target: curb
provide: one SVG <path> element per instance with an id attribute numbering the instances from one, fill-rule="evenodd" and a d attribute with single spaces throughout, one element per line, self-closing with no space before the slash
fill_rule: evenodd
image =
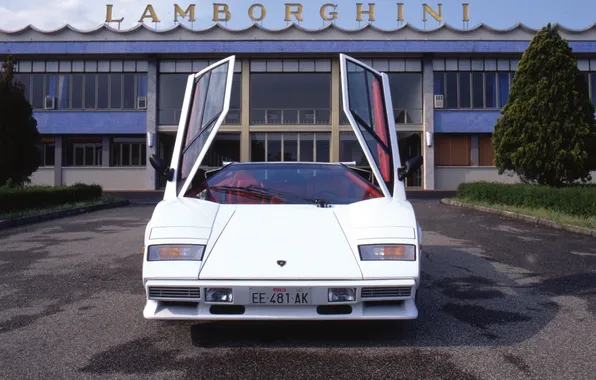
<path id="1" fill-rule="evenodd" d="M 466 203 L 450 199 L 441 199 L 441 203 L 449 205 L 472 209 L 498 215 L 510 219 L 519 220 L 553 228 L 587 236 L 596 237 L 596 230 L 593 229 L 558 223 L 546 219 L 508 211 L 483 206 L 479 206 Z"/>
<path id="2" fill-rule="evenodd" d="M 129 200 L 123 200 L 105 204 L 101 204 L 71 209 L 52 212 L 42 214 L 32 215 L 15 219 L 0 221 L 0 230 L 3 229 L 31 224 L 39 222 L 47 221 L 90 212 L 115 208 L 130 204 Z"/>

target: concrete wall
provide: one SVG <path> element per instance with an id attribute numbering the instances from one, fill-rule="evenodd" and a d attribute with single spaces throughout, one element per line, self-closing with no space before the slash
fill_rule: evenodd
<path id="1" fill-rule="evenodd" d="M 520 182 L 517 176 L 511 177 L 505 174 L 499 176 L 497 169 L 493 167 L 435 167 L 435 188 L 438 190 L 456 190 L 460 183 L 466 182 L 485 181 L 508 183 L 516 183 Z"/>
<path id="2" fill-rule="evenodd" d="M 506 174 L 499 175 L 497 169 L 493 167 L 435 167 L 435 185 L 437 190 L 456 190 L 460 183 L 467 182 L 486 181 L 504 183 L 519 183 L 521 182 L 517 176 L 510 176 Z M 592 178 L 591 184 L 592 183 L 596 184 L 596 171 L 591 172 Z"/>
<path id="3" fill-rule="evenodd" d="M 55 186 L 55 171 L 54 167 L 44 167 L 38 169 L 31 177 L 31 181 L 30 185 L 42 185 Z"/>
<path id="4" fill-rule="evenodd" d="M 98 167 L 96 168 L 84 167 L 78 168 L 62 168 L 62 181 L 64 185 L 71 185 L 78 182 L 90 184 L 98 184 L 102 186 L 105 191 L 124 190 L 129 190 L 133 191 L 140 190 L 153 190 L 153 188 L 149 189 L 147 185 L 146 171 L 145 167 L 124 168 L 108 167 Z"/>

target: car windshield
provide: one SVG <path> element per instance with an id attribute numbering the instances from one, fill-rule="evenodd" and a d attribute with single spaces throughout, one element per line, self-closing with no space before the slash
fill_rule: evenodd
<path id="1" fill-rule="evenodd" d="M 380 189 L 351 169 L 343 165 L 299 163 L 252 163 L 248 164 L 234 163 L 227 166 L 205 180 L 205 173 L 200 171 L 184 196 L 202 199 L 218 203 L 227 204 L 347 204 L 373 198 L 384 197 Z"/>

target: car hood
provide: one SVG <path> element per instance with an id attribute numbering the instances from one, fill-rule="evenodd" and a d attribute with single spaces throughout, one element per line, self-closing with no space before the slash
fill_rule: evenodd
<path id="1" fill-rule="evenodd" d="M 361 267 L 357 244 L 370 243 L 386 237 L 409 239 L 415 239 L 415 221 L 409 203 L 389 202 L 381 198 L 355 203 L 351 205 L 322 208 L 311 205 L 224 205 L 191 199 L 181 199 L 160 203 L 154 213 L 146 236 L 152 240 L 206 244 L 205 255 L 197 276 L 204 280 L 277 279 L 359 280 L 367 277 Z"/>

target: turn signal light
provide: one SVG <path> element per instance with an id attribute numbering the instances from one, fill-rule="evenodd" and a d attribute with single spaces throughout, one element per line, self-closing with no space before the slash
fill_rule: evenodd
<path id="1" fill-rule="evenodd" d="M 414 245 L 398 244 L 400 245 L 365 245 L 359 246 L 361 260 L 384 260 L 407 261 L 416 261 L 416 249 Z"/>

